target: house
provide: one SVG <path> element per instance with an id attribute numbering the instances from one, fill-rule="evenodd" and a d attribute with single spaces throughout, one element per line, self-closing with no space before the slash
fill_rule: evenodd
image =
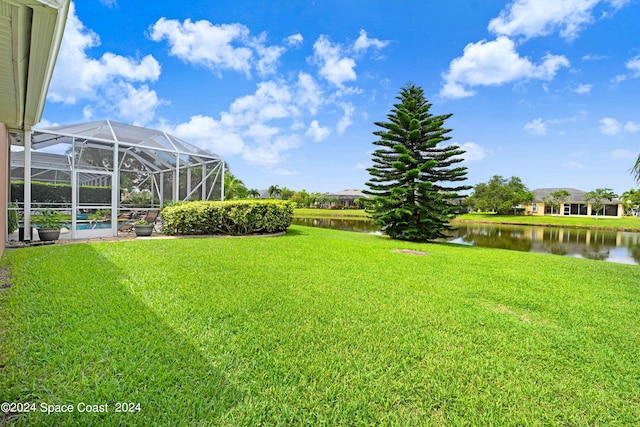
<path id="1" fill-rule="evenodd" d="M 355 202 L 359 199 L 363 199 L 371 197 L 360 190 L 354 189 L 350 190 L 345 190 L 333 193 L 329 193 L 324 196 L 324 200 L 323 207 L 337 207 L 342 208 L 359 207 L 359 203 Z"/>
<path id="2" fill-rule="evenodd" d="M 30 141 L 32 126 L 38 123 L 41 119 L 47 92 L 59 49 L 70 4 L 70 0 L 0 0 L 0 88 L 0 175 L 0 228 L 6 237 L 2 240 L 6 241 L 7 202 L 9 185 L 10 137 L 19 142 Z M 4 248 L 2 243 L 0 250 L 0 256 Z"/>
<path id="3" fill-rule="evenodd" d="M 523 205 L 526 215 L 551 215 L 574 216 L 595 216 L 596 212 L 592 207 L 592 201 L 586 200 L 585 196 L 587 192 L 572 188 L 541 188 L 533 190 L 534 199 L 532 203 Z M 622 201 L 615 199 L 610 201 L 606 200 L 603 201 L 604 209 L 597 213 L 599 216 L 616 217 L 623 217 L 624 211 Z M 569 194 L 568 200 L 560 205 L 558 209 L 553 208 L 550 204 L 545 201 L 552 193 L 563 190 L 567 191 Z"/>

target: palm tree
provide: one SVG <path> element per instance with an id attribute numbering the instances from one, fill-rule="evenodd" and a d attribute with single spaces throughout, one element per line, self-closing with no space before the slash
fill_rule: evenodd
<path id="1" fill-rule="evenodd" d="M 225 174 L 224 186 L 225 190 L 225 198 L 230 199 L 247 197 L 248 190 L 243 182 L 235 177 L 230 171 L 226 171 Z"/>
<path id="2" fill-rule="evenodd" d="M 256 189 L 251 189 L 247 191 L 247 196 L 251 198 L 259 198 L 260 196 L 260 192 Z"/>
<path id="3" fill-rule="evenodd" d="M 639 155 L 634 166 L 632 167 L 631 171 L 635 178 L 637 183 L 640 184 L 640 155 Z"/>
<path id="4" fill-rule="evenodd" d="M 632 209 L 640 207 L 640 189 L 637 190 L 633 188 L 621 194 L 620 198 L 627 213 L 631 212 Z"/>
<path id="5" fill-rule="evenodd" d="M 268 192 L 270 197 L 273 198 L 277 197 L 281 195 L 281 190 L 278 185 L 273 185 L 268 188 Z"/>

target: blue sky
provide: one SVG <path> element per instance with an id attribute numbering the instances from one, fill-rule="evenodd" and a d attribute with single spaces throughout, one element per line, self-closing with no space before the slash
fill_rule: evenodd
<path id="1" fill-rule="evenodd" d="M 251 188 L 265 189 L 271 185 L 322 192 L 364 187 L 371 162 L 376 121 L 385 120 L 399 91 L 408 81 L 422 86 L 435 114 L 454 113 L 446 125 L 453 130 L 451 142 L 464 146 L 469 185 L 488 181 L 492 175 L 519 176 L 530 189 L 542 187 L 574 187 L 587 191 L 606 186 L 619 193 L 636 186 L 628 171 L 640 152 L 640 31 L 640 0 L 458 0 L 451 2 L 395 0 L 253 1 L 168 1 L 90 0 L 77 3 L 71 8 L 59 57 L 51 84 L 41 126 L 108 119 L 161 129 L 225 157 L 233 173 Z"/>

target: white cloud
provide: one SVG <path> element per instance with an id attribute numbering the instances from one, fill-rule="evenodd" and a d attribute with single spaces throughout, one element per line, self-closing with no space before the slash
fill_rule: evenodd
<path id="1" fill-rule="evenodd" d="M 541 118 L 537 118 L 528 123 L 525 123 L 524 130 L 531 134 L 536 135 L 546 135 L 547 131 L 546 125 Z"/>
<path id="2" fill-rule="evenodd" d="M 608 58 L 608 57 L 604 55 L 592 54 L 587 54 L 582 57 L 582 60 L 587 61 L 593 61 L 602 60 Z"/>
<path id="3" fill-rule="evenodd" d="M 560 36 L 568 40 L 574 40 L 584 28 L 595 21 L 592 13 L 594 8 L 599 4 L 608 4 L 614 12 L 629 2 L 629 0 L 561 0 L 514 0 L 506 8 L 501 11 L 499 16 L 490 21 L 488 29 L 498 35 L 504 35 L 512 37 L 519 36 L 530 38 L 541 36 L 546 36 L 558 31 Z"/>
<path id="4" fill-rule="evenodd" d="M 243 133 L 243 136 L 250 137 L 256 142 L 260 144 L 267 144 L 277 135 L 281 132 L 280 128 L 260 123 L 250 125 Z"/>
<path id="5" fill-rule="evenodd" d="M 640 77 L 640 55 L 638 55 L 632 58 L 625 64 L 628 69 L 632 71 L 633 75 L 633 77 Z"/>
<path id="6" fill-rule="evenodd" d="M 608 117 L 600 120 L 600 127 L 599 129 L 602 134 L 607 135 L 616 135 L 622 131 L 622 124 L 617 120 L 613 118 Z"/>
<path id="7" fill-rule="evenodd" d="M 628 121 L 625 125 L 624 127 L 625 131 L 632 133 L 639 132 L 640 132 L 640 123 L 632 122 L 633 121 Z"/>
<path id="8" fill-rule="evenodd" d="M 189 122 L 179 124 L 176 126 L 165 126 L 163 130 L 195 145 L 211 151 L 220 155 L 231 155 L 241 153 L 245 145 L 241 136 L 237 133 L 235 129 L 226 125 L 207 116 L 198 115 L 191 117 Z"/>
<path id="9" fill-rule="evenodd" d="M 222 114 L 222 121 L 230 125 L 237 126 L 248 126 L 258 123 L 264 123 L 276 119 L 290 118 L 299 115 L 299 109 L 293 101 L 289 88 L 287 85 L 273 81 L 266 81 L 258 84 L 258 88 L 254 94 L 241 97 L 235 100 L 231 105 L 228 112 Z"/>
<path id="10" fill-rule="evenodd" d="M 61 125 L 60 124 L 56 122 L 52 122 L 46 119 L 44 119 L 34 126 L 36 128 L 46 128 L 53 127 Z M 17 147 L 13 146 L 11 148 L 12 150 Z"/>
<path id="11" fill-rule="evenodd" d="M 583 121 L 587 118 L 588 114 L 586 110 L 581 110 L 576 114 L 574 115 L 569 117 L 550 119 L 546 121 L 546 123 L 557 124 L 568 123 L 579 122 Z"/>
<path id="12" fill-rule="evenodd" d="M 321 35 L 316 41 L 313 46 L 314 52 L 313 58 L 320 67 L 320 75 L 327 80 L 341 88 L 346 81 L 354 81 L 357 77 L 354 69 L 356 65 L 355 60 L 344 55 L 340 46 L 336 44 L 332 44 L 325 35 Z"/>
<path id="13" fill-rule="evenodd" d="M 208 21 L 202 20 L 194 22 L 189 19 L 182 21 L 160 18 L 150 29 L 150 38 L 154 41 L 159 42 L 166 39 L 170 47 L 169 54 L 179 58 L 186 62 L 203 66 L 218 74 L 224 70 L 231 70 L 245 73 L 248 77 L 253 67 L 262 75 L 271 74 L 276 71 L 279 59 L 286 50 L 285 46 L 266 46 L 266 32 L 256 37 L 252 37 L 248 28 L 244 25 L 237 23 L 215 25 Z M 292 46 L 302 42 L 302 37 L 299 33 L 284 39 L 286 44 Z"/>
<path id="14" fill-rule="evenodd" d="M 324 140 L 329 136 L 330 132 L 329 128 L 320 126 L 318 120 L 313 120 L 310 124 L 309 128 L 305 134 L 305 136 L 311 137 L 314 141 L 318 142 Z"/>
<path id="15" fill-rule="evenodd" d="M 367 168 L 368 167 L 364 164 L 359 162 L 360 163 L 356 163 L 355 168 L 361 170 L 366 170 Z"/>
<path id="16" fill-rule="evenodd" d="M 157 107 L 163 102 L 146 83 L 158 81 L 161 71 L 160 64 L 153 56 L 148 55 L 140 59 L 125 57 L 109 52 L 104 53 L 99 59 L 90 58 L 88 51 L 100 45 L 100 40 L 98 35 L 84 26 L 75 13 L 75 4 L 71 3 L 63 38 L 48 96 L 50 101 L 74 105 L 83 99 L 92 103 L 85 106 L 83 112 L 85 119 L 91 119 L 97 111 L 112 114 L 127 121 L 135 121 L 139 124 L 143 124 L 153 119 Z M 126 97 L 135 93 L 143 95 L 147 104 L 142 106 L 143 110 L 130 109 L 127 104 L 136 101 Z M 126 89 L 123 95 L 121 88 Z"/>
<path id="17" fill-rule="evenodd" d="M 84 107 L 82 111 L 83 115 L 83 119 L 86 121 L 88 121 L 92 120 L 94 116 L 94 112 L 92 106 L 90 105 L 88 105 Z"/>
<path id="18" fill-rule="evenodd" d="M 274 168 L 279 163 L 283 162 L 283 154 L 287 151 L 300 146 L 301 142 L 298 135 L 293 134 L 291 135 L 285 135 L 274 138 L 271 142 L 254 145 L 245 147 L 243 153 L 243 157 L 247 162 Z"/>
<path id="19" fill-rule="evenodd" d="M 117 6 L 117 0 L 100 0 L 100 3 L 107 7 L 111 8 L 115 6 Z"/>
<path id="20" fill-rule="evenodd" d="M 353 120 L 351 118 L 355 110 L 354 107 L 351 103 L 342 103 L 339 105 L 343 108 L 344 112 L 343 116 L 340 119 L 337 125 L 337 132 L 339 135 L 343 134 L 350 125 L 353 124 Z"/>
<path id="21" fill-rule="evenodd" d="M 317 113 L 318 109 L 323 103 L 323 94 L 321 89 L 310 74 L 300 72 L 298 76 L 298 80 L 296 84 L 296 97 L 300 106 L 307 109 L 310 113 L 314 115 Z"/>
<path id="22" fill-rule="evenodd" d="M 589 84 L 580 84 L 575 88 L 571 90 L 574 92 L 580 94 L 585 94 L 590 93 L 591 89 L 592 89 L 593 85 Z"/>
<path id="23" fill-rule="evenodd" d="M 254 47 L 259 56 L 259 59 L 256 64 L 256 68 L 260 75 L 272 74 L 276 72 L 280 56 L 287 50 L 283 47 L 273 46 L 265 46 L 261 44 L 255 44 Z"/>
<path id="24" fill-rule="evenodd" d="M 201 64 L 215 71 L 223 69 L 229 69 L 249 73 L 252 50 L 245 45 L 249 42 L 249 29 L 241 24 L 231 24 L 213 25 L 208 21 L 202 20 L 194 22 L 187 18 L 182 24 L 177 20 L 169 20 L 161 18 L 151 27 L 150 38 L 158 42 L 166 39 L 170 46 L 170 54 L 179 58 L 186 62 Z"/>
<path id="25" fill-rule="evenodd" d="M 284 41 L 287 45 L 296 47 L 302 44 L 304 39 L 302 35 L 298 33 L 293 35 L 292 35 L 284 39 Z"/>
<path id="26" fill-rule="evenodd" d="M 143 126 L 153 120 L 156 107 L 164 103 L 158 97 L 155 91 L 149 89 L 147 85 L 143 85 L 138 88 L 129 83 L 121 82 L 118 86 L 113 88 L 116 92 L 110 94 L 110 98 L 118 101 L 114 104 L 117 114 L 121 117 L 125 117 L 131 122 L 136 125 Z"/>
<path id="27" fill-rule="evenodd" d="M 633 133 L 640 132 L 640 123 L 629 121 L 623 125 L 619 120 L 610 117 L 606 117 L 600 120 L 600 125 L 599 129 L 602 134 L 607 135 L 615 135 L 623 132 Z"/>
<path id="28" fill-rule="evenodd" d="M 353 48 L 356 52 L 365 51 L 369 49 L 369 48 L 373 48 L 377 50 L 381 49 L 385 47 L 389 44 L 389 41 L 383 41 L 376 38 L 368 38 L 367 34 L 365 30 L 361 29 L 360 33 L 358 38 L 354 44 Z"/>
<path id="29" fill-rule="evenodd" d="M 636 78 L 640 77 L 640 54 L 628 60 L 625 65 L 631 72 L 626 74 L 618 75 L 615 77 L 614 81 L 619 82 L 623 81 L 629 78 Z"/>
<path id="30" fill-rule="evenodd" d="M 221 155 L 241 155 L 247 162 L 264 167 L 273 172 L 279 164 L 286 160 L 287 152 L 300 146 L 303 140 L 302 133 L 306 131 L 306 135 L 317 141 L 326 138 L 329 132 L 328 128 L 320 126 L 317 120 L 313 120 L 308 128 L 304 127 L 303 118 L 306 113 L 315 114 L 323 102 L 322 92 L 311 76 L 300 72 L 297 81 L 291 84 L 278 80 L 263 81 L 257 85 L 254 93 L 237 98 L 226 111 L 221 112 L 218 120 L 207 116 L 193 116 L 189 122 L 171 126 L 165 124 L 165 130 L 188 141 Z"/>
<path id="31" fill-rule="evenodd" d="M 468 142 L 461 144 L 461 148 L 467 152 L 461 156 L 468 162 L 479 161 L 486 157 L 486 152 L 484 148 L 478 144 L 473 142 Z"/>
<path id="32" fill-rule="evenodd" d="M 445 82 L 440 93 L 443 97 L 458 98 L 470 96 L 475 93 L 466 87 L 498 85 L 525 79 L 532 79 L 551 80 L 560 68 L 570 66 L 567 57 L 548 54 L 544 56 L 541 64 L 535 65 L 527 58 L 520 57 L 516 51 L 514 42 L 506 37 L 500 37 L 493 41 L 483 41 L 468 44 L 464 50 L 463 56 L 454 59 L 450 64 L 449 71 L 443 75 Z"/>
<path id="33" fill-rule="evenodd" d="M 139 60 L 122 56 L 107 52 L 99 59 L 89 58 L 87 51 L 100 45 L 99 36 L 83 25 L 76 15 L 74 3 L 71 3 L 63 38 L 48 96 L 51 101 L 69 104 L 76 104 L 80 99 L 91 100 L 98 100 L 104 93 L 105 89 L 113 88 L 123 82 L 131 83 L 140 82 L 155 82 L 160 76 L 160 63 L 150 54 Z M 109 103 L 116 100 L 109 99 L 104 102 Z"/>
<path id="34" fill-rule="evenodd" d="M 614 150 L 609 153 L 612 158 L 619 159 L 636 159 L 637 157 L 637 153 L 631 151 L 626 149 L 618 149 Z"/>

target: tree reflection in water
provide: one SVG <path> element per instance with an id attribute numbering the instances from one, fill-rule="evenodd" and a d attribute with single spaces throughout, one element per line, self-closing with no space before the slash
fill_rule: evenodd
<path id="1" fill-rule="evenodd" d="M 446 242 L 512 250 L 553 254 L 640 265 L 640 233 L 584 229 L 576 229 L 552 227 L 499 225 L 485 224 L 456 224 L 457 229 L 447 232 L 451 236 Z M 294 218 L 294 224 L 370 233 L 376 232 L 377 228 L 372 221 L 360 219 L 322 219 Z"/>

